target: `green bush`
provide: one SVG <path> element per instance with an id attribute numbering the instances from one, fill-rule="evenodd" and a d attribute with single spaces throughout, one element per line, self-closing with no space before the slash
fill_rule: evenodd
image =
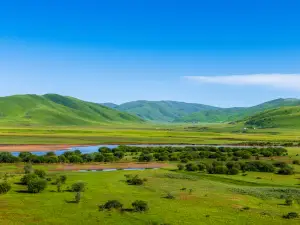
<path id="1" fill-rule="evenodd" d="M 194 163 L 189 163 L 185 165 L 187 171 L 197 171 L 198 170 L 198 166 Z"/>
<path id="2" fill-rule="evenodd" d="M 285 200 L 285 205 L 290 206 L 294 205 L 293 204 L 293 199 L 289 198 Z"/>
<path id="3" fill-rule="evenodd" d="M 294 168 L 287 166 L 283 168 L 280 168 L 277 173 L 281 175 L 290 175 L 294 174 Z"/>
<path id="4" fill-rule="evenodd" d="M 232 168 L 228 170 L 228 174 L 231 175 L 235 175 L 239 174 L 239 170 L 236 168 Z"/>
<path id="5" fill-rule="evenodd" d="M 294 212 L 289 212 L 289 213 L 283 216 L 283 218 L 287 219 L 291 219 L 298 218 L 299 217 L 298 213 Z"/>
<path id="6" fill-rule="evenodd" d="M 83 182 L 83 181 L 79 181 L 77 182 L 73 184 L 72 183 L 71 191 L 76 192 L 84 192 L 86 187 L 86 183 Z"/>
<path id="7" fill-rule="evenodd" d="M 144 201 L 140 200 L 136 200 L 136 201 L 132 203 L 132 205 L 135 211 L 138 212 L 144 212 L 149 210 L 148 203 Z"/>
<path id="8" fill-rule="evenodd" d="M 9 183 L 5 182 L 1 182 L 0 185 L 0 194 L 5 194 L 11 189 L 11 185 Z"/>
<path id="9" fill-rule="evenodd" d="M 39 177 L 35 174 L 29 173 L 30 174 L 26 174 L 20 179 L 22 180 L 20 180 L 23 185 L 27 185 L 30 181 L 38 178 Z"/>
<path id="10" fill-rule="evenodd" d="M 273 172 L 275 171 L 275 167 L 271 164 L 267 162 L 257 161 L 250 161 L 245 164 L 244 168 L 241 168 L 246 171 L 263 172 Z"/>
<path id="11" fill-rule="evenodd" d="M 292 163 L 296 165 L 299 165 L 300 163 L 300 161 L 298 160 L 293 160 L 293 162 Z"/>
<path id="12" fill-rule="evenodd" d="M 134 176 L 130 175 L 125 175 L 126 179 L 126 182 L 130 185 L 143 185 L 145 181 L 144 179 L 139 178 L 139 176 L 137 175 Z"/>
<path id="13" fill-rule="evenodd" d="M 178 170 L 183 170 L 184 169 L 184 165 L 182 164 L 178 164 L 177 166 Z"/>
<path id="14" fill-rule="evenodd" d="M 39 178 L 35 178 L 37 179 L 33 179 L 29 181 L 28 186 L 28 192 L 33 193 L 38 193 L 42 191 L 46 188 L 47 184 L 47 181 L 43 179 Z"/>
<path id="15" fill-rule="evenodd" d="M 25 174 L 28 174 L 33 172 L 32 164 L 27 164 L 24 166 L 24 170 Z"/>
<path id="16" fill-rule="evenodd" d="M 46 172 L 44 170 L 40 169 L 35 169 L 34 171 L 34 175 L 35 173 L 38 177 L 42 178 L 45 178 L 46 176 Z"/>
<path id="17" fill-rule="evenodd" d="M 117 200 L 111 200 L 107 201 L 104 205 L 100 205 L 99 208 L 99 210 L 103 211 L 104 210 L 120 209 L 122 209 L 123 205 L 124 204 L 122 204 Z"/>
<path id="18" fill-rule="evenodd" d="M 204 163 L 201 163 L 197 164 L 197 166 L 199 171 L 204 171 L 206 169 L 206 165 Z"/>
<path id="19" fill-rule="evenodd" d="M 77 192 L 75 195 L 75 202 L 78 203 L 80 202 L 81 198 L 81 192 Z"/>

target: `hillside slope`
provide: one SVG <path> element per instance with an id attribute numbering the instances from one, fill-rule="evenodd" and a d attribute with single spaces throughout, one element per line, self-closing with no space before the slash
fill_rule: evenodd
<path id="1" fill-rule="evenodd" d="M 275 109 L 267 110 L 263 112 L 254 115 L 249 118 L 245 120 L 245 125 L 249 126 L 253 126 L 263 128 L 274 128 L 278 127 L 283 128 L 300 128 L 300 106 L 290 106 L 288 107 L 282 107 Z"/>
<path id="2" fill-rule="evenodd" d="M 135 101 L 131 102 L 125 103 L 114 108 L 121 111 L 130 113 L 138 116 L 143 119 L 158 122 L 172 122 L 176 119 L 185 116 L 194 112 L 198 112 L 204 110 L 218 109 L 216 107 L 199 104 L 179 102 L 173 101 Z"/>
<path id="3" fill-rule="evenodd" d="M 142 122 L 143 120 L 135 116 L 122 112 L 94 103 L 86 102 L 75 98 L 52 94 L 42 95 L 44 96 L 32 95 L 19 95 L 4 97 L 0 97 L 0 124 L 9 125 L 34 125 L 32 124 L 41 125 L 87 125 L 116 122 L 120 123 L 129 122 Z"/>
<path id="4" fill-rule="evenodd" d="M 282 98 L 267 102 L 251 107 L 229 108 L 220 108 L 212 110 L 206 110 L 198 112 L 193 113 L 184 117 L 176 119 L 174 122 L 226 122 L 240 120 L 253 115 L 257 113 L 262 112 L 269 109 L 274 109 L 279 108 L 285 106 L 295 106 L 300 105 L 300 99 L 282 99 Z"/>

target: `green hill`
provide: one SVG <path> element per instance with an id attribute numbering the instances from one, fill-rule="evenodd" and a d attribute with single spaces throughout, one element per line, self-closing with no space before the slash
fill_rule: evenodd
<path id="1" fill-rule="evenodd" d="M 122 104 L 114 108 L 121 111 L 130 113 L 138 116 L 143 119 L 158 122 L 172 122 L 176 119 L 185 116 L 194 112 L 198 112 L 204 110 L 217 109 L 217 107 L 199 104 L 188 103 L 172 101 L 139 101 L 135 101 Z"/>
<path id="2" fill-rule="evenodd" d="M 142 122 L 143 120 L 133 115 L 115 110 L 95 103 L 87 102 L 71 97 L 67 97 L 55 94 L 48 94 L 43 96 L 33 95 L 19 95 L 4 97 L 0 97 L 0 124 L 3 125 L 88 125 L 114 122 L 118 123 L 135 122 Z"/>
<path id="3" fill-rule="evenodd" d="M 284 99 L 280 98 L 282 99 L 278 99 L 260 104 L 252 107 L 229 108 L 221 108 L 210 110 L 206 110 L 198 112 L 193 113 L 189 115 L 177 119 L 173 122 L 226 122 L 240 120 L 253 115 L 257 113 L 262 112 L 269 109 L 274 109 L 285 106 L 293 106 L 300 105 L 300 99 Z"/>
<path id="4" fill-rule="evenodd" d="M 300 128 L 300 106 L 290 106 L 288 107 L 282 107 L 275 109 L 267 110 L 263 112 L 254 115 L 249 118 L 245 120 L 245 125 L 249 126 L 253 126 L 263 128 L 274 128 L 278 127 L 283 128 Z"/>

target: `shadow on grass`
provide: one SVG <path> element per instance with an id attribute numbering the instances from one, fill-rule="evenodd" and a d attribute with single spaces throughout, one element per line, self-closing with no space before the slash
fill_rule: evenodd
<path id="1" fill-rule="evenodd" d="M 121 213 L 126 212 L 131 212 L 131 213 L 135 212 L 134 209 L 128 208 L 123 208 L 122 210 L 121 208 Z"/>
<path id="2" fill-rule="evenodd" d="M 18 190 L 14 192 L 21 193 L 31 193 L 27 190 Z"/>
<path id="3" fill-rule="evenodd" d="M 66 203 L 73 203 L 77 204 L 79 203 L 74 200 L 65 200 Z"/>
<path id="4" fill-rule="evenodd" d="M 13 184 L 25 186 L 23 185 L 26 185 L 20 182 L 16 182 Z"/>

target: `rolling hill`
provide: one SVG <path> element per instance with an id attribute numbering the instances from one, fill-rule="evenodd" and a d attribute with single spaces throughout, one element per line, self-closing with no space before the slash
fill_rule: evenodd
<path id="1" fill-rule="evenodd" d="M 138 116 L 143 119 L 156 122 L 172 122 L 177 119 L 190 114 L 194 112 L 198 112 L 204 110 L 219 109 L 216 107 L 200 104 L 189 103 L 172 101 L 146 101 L 142 100 L 140 101 L 135 101 L 126 103 L 119 105 L 113 105 L 113 108 L 118 110 L 132 114 Z M 110 103 L 104 103 L 104 105 L 109 106 L 112 104 Z"/>
<path id="2" fill-rule="evenodd" d="M 143 120 L 133 115 L 115 110 L 98 104 L 84 101 L 72 97 L 68 97 L 55 94 L 47 94 L 42 96 L 36 95 L 17 95 L 0 98 L 0 124 L 5 125 L 89 125 L 105 123 L 122 123 L 131 122 L 129 123 L 143 122 Z"/>
<path id="3" fill-rule="evenodd" d="M 251 107 L 224 108 L 220 108 L 212 110 L 206 110 L 198 112 L 193 113 L 189 115 L 174 120 L 174 122 L 228 122 L 233 121 L 240 120 L 245 118 L 270 109 L 274 109 L 286 106 L 295 106 L 300 105 L 300 99 L 285 99 L 281 98 L 267 102 Z"/>
<path id="4" fill-rule="evenodd" d="M 263 112 L 259 113 L 256 114 L 246 119 L 245 124 L 245 125 L 263 128 L 278 128 L 276 127 L 285 128 L 300 128 L 300 106 L 290 106 L 286 107 L 282 107 L 274 109 L 267 110 Z"/>

